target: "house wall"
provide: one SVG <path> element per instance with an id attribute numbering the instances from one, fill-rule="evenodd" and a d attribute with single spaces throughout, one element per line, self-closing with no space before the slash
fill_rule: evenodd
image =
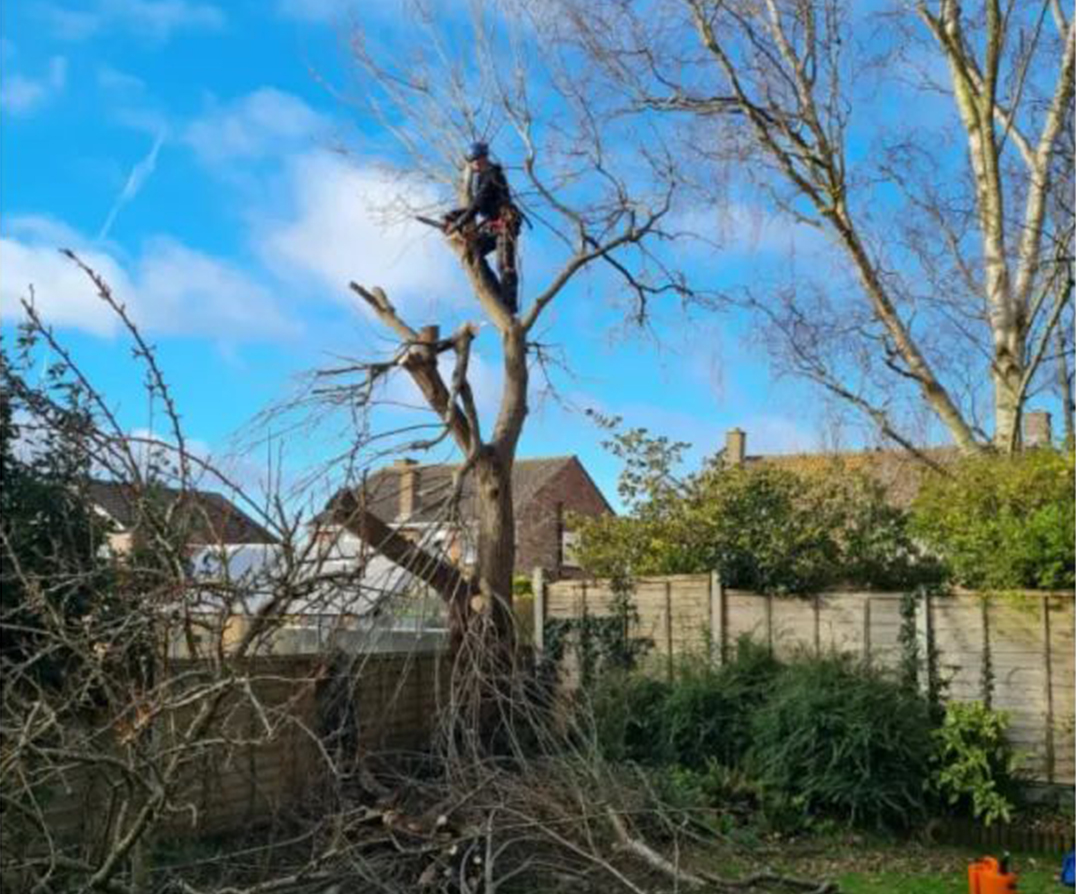
<path id="1" fill-rule="evenodd" d="M 561 514 L 565 520 L 572 513 L 589 516 L 598 516 L 610 513 L 608 504 L 581 465 L 575 461 L 569 463 L 541 488 L 520 512 L 516 520 L 517 535 L 515 568 L 518 574 L 529 574 L 536 568 L 542 568 L 554 576 L 569 577 L 576 575 L 579 571 L 563 564 L 560 550 Z M 563 508 L 558 515 L 558 504 Z"/>
<path id="2" fill-rule="evenodd" d="M 610 514 L 611 508 L 578 460 L 567 463 L 529 499 L 525 506 L 516 508 L 516 573 L 528 575 L 537 567 L 544 569 L 551 578 L 579 576 L 580 570 L 562 563 L 561 538 L 564 520 L 571 514 L 594 516 Z M 474 536 L 463 538 L 456 530 L 450 533 L 440 547 L 450 561 L 468 567 L 468 561 L 473 560 Z M 405 523 L 393 523 L 394 530 L 416 543 L 427 533 L 424 529 L 409 526 Z M 347 534 L 341 535 L 336 526 L 324 526 L 318 536 L 329 542 L 338 536 L 341 543 L 358 540 Z"/>

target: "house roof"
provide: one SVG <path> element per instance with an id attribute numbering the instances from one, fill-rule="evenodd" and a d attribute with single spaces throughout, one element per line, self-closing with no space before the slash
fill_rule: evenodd
<path id="1" fill-rule="evenodd" d="M 459 464 L 416 464 L 408 466 L 395 465 L 378 471 L 369 476 L 366 483 L 366 504 L 369 511 L 387 523 L 429 523 L 443 519 L 453 487 L 452 477 Z M 514 509 L 518 514 L 559 473 L 573 463 L 583 467 L 575 455 L 515 460 L 512 471 L 512 489 Z M 417 473 L 418 491 L 417 507 L 406 519 L 400 516 L 401 479 L 405 472 Z M 475 499 L 475 476 L 469 473 L 464 480 L 461 497 L 461 512 L 466 517 L 473 514 Z M 315 520 L 328 521 L 327 513 L 323 513 Z"/>
<path id="2" fill-rule="evenodd" d="M 179 502 L 182 506 L 176 521 L 190 526 L 190 542 L 194 544 L 269 544 L 277 542 L 277 538 L 219 493 L 192 489 L 180 490 L 154 484 L 148 488 L 137 488 L 127 483 L 97 480 L 88 483 L 89 498 L 123 530 L 134 527 L 139 514 L 139 502 L 148 498 L 169 506 Z"/>
<path id="3" fill-rule="evenodd" d="M 889 500 L 893 505 L 903 508 L 910 507 L 931 469 L 923 460 L 902 449 L 876 449 L 856 451 L 835 451 L 822 453 L 777 454 L 745 457 L 748 464 L 764 464 L 802 474 L 817 474 L 835 469 L 865 474 L 885 488 Z M 925 457 L 939 466 L 946 466 L 960 458 L 956 447 L 926 447 L 919 450 Z"/>

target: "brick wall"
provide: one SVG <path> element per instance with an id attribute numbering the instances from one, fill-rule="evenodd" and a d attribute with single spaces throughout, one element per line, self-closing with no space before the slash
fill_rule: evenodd
<path id="1" fill-rule="evenodd" d="M 578 573 L 576 569 L 564 566 L 561 560 L 560 537 L 562 522 L 571 514 L 597 516 L 610 513 L 610 507 L 580 463 L 573 459 L 539 490 L 516 517 L 517 535 L 516 572 L 529 575 L 535 568 L 541 567 L 554 576 L 571 577 Z"/>

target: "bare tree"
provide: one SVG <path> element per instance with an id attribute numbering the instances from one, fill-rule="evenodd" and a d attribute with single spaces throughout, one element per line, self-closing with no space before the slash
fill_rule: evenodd
<path id="1" fill-rule="evenodd" d="M 308 701 L 332 662 L 328 650 L 312 649 L 293 675 L 262 659 L 289 647 L 281 629 L 289 617 L 324 618 L 340 626 L 346 613 L 384 611 L 408 595 L 394 587 L 377 588 L 364 581 L 363 556 L 342 570 L 304 530 L 298 517 L 274 493 L 262 498 L 235 483 L 211 461 L 190 452 L 175 403 L 152 349 L 104 280 L 70 253 L 109 312 L 117 314 L 145 371 L 149 403 L 163 409 L 166 434 L 132 437 L 66 346 L 27 301 L 16 357 L 0 362 L 4 509 L 0 530 L 3 599 L 0 608 L 0 762 L 4 885 L 18 891 L 93 890 L 134 894 L 157 889 L 151 858 L 156 844 L 187 829 L 199 829 L 208 796 L 206 769 L 248 759 L 259 749 L 286 748 L 316 756 L 305 768 L 331 780 L 353 761 L 328 754 L 337 729 L 317 730 L 298 706 Z M 263 563 L 235 568 L 221 517 L 199 494 L 198 488 L 222 490 L 271 536 Z M 127 508 L 131 517 L 121 538 L 95 499 L 92 481 L 105 481 Z M 366 655 L 360 650 L 346 680 L 361 674 Z M 251 780 L 252 792 L 273 780 Z M 326 643 L 333 642 L 336 628 L 325 630 Z M 272 851 L 272 835 L 261 850 Z"/>
<path id="2" fill-rule="evenodd" d="M 644 10 L 620 3 L 562 4 L 563 16 L 546 18 L 556 39 L 581 47 L 625 99 L 625 110 L 651 118 L 662 116 L 693 128 L 682 176 L 702 186 L 700 202 L 724 190 L 733 163 L 762 191 L 760 200 L 796 223 L 822 232 L 834 247 L 848 281 L 830 275 L 816 282 L 797 269 L 788 287 L 766 295 L 750 289 L 747 302 L 772 323 L 772 343 L 781 362 L 867 414 L 885 435 L 908 445 L 894 397 L 909 393 L 929 409 L 964 453 L 1019 448 L 1021 410 L 1051 364 L 1055 332 L 1071 312 L 1072 214 L 1048 214 L 1052 198 L 1071 189 L 1072 167 L 1066 132 L 1072 125 L 1075 27 L 1060 4 L 1049 2 L 895 2 L 879 13 L 837 0 L 670 0 Z M 951 114 L 939 126 L 922 120 L 910 103 L 939 94 L 952 99 Z M 978 410 L 985 391 L 990 395 L 988 412 Z"/>
<path id="3" fill-rule="evenodd" d="M 382 700 L 395 681 L 365 675 L 376 656 L 332 637 L 304 655 L 291 655 L 282 627 L 289 618 L 369 609 L 391 611 L 400 591 L 371 588 L 360 567 L 340 567 L 280 499 L 256 500 L 186 448 L 179 416 L 152 351 L 99 276 L 84 267 L 104 302 L 120 315 L 148 374 L 152 401 L 164 406 L 172 437 L 131 439 L 72 355 L 30 306 L 18 361 L 2 365 L 4 517 L 0 519 L 3 601 L 0 617 L 0 798 L 4 815 L 0 867 L 6 891 L 78 890 L 128 894 L 255 894 L 330 890 L 465 892 L 524 890 L 554 880 L 574 890 L 647 892 L 672 885 L 692 890 L 833 892 L 832 882 L 789 878 L 764 869 L 734 880 L 716 876 L 681 859 L 681 846 L 704 847 L 713 843 L 715 810 L 669 808 L 640 769 L 604 761 L 586 700 L 552 706 L 553 688 L 521 673 L 498 681 L 501 753 L 479 752 L 458 740 L 470 706 L 453 691 L 427 700 L 446 734 L 403 762 L 362 735 L 392 703 Z M 226 542 L 199 544 L 193 533 L 213 526 L 198 510 L 195 485 L 221 487 L 277 535 L 273 561 L 251 573 L 230 566 Z M 109 545 L 110 528 L 96 519 L 84 488 L 91 471 L 125 490 L 134 512 L 129 546 Z M 420 547 L 396 554 L 394 535 L 373 525 L 360 530 L 420 578 L 436 576 L 420 566 L 433 557 Z M 494 669 L 471 649 L 460 677 L 471 680 Z M 25 474 L 47 486 L 35 502 L 18 504 Z M 44 383 L 32 380 L 41 365 L 36 343 L 57 361 Z M 239 769 L 225 792 L 217 790 L 213 768 Z M 340 509 L 359 526 L 370 522 L 360 502 Z M 55 458 L 63 475 L 35 466 L 37 455 Z M 466 631 L 478 649 L 489 646 L 477 624 Z M 377 449 L 374 435 L 358 439 L 358 450 Z M 396 656 L 391 656 L 390 675 L 407 676 Z M 669 859 L 646 840 L 673 845 Z M 226 835 L 207 845 L 197 839 L 219 830 Z"/>
<path id="4" fill-rule="evenodd" d="M 498 278 L 465 234 L 446 237 L 444 250 L 455 254 L 481 315 L 445 336 L 438 325 L 420 325 L 404 318 L 384 289 L 353 282 L 350 287 L 399 345 L 386 360 L 358 359 L 332 374 L 336 384 L 319 390 L 318 399 L 368 410 L 377 404 L 376 384 L 399 372 L 409 376 L 438 420 L 439 432 L 407 447 L 426 450 L 450 438 L 461 460 L 453 502 L 458 502 L 464 478 L 474 476 L 476 500 L 476 565 L 465 583 L 432 562 L 428 581 L 445 593 L 457 644 L 474 615 L 486 617 L 500 642 L 511 640 L 511 584 L 515 553 L 511 472 L 527 415 L 532 372 L 543 356 L 535 333 L 544 313 L 584 271 L 598 266 L 620 281 L 641 308 L 654 293 L 682 289 L 679 279 L 647 251 L 646 244 L 665 235 L 660 227 L 672 204 L 672 186 L 661 176 L 662 154 L 656 147 L 646 154 L 626 143 L 610 146 L 616 126 L 604 119 L 602 105 L 564 74 L 564 61 L 536 52 L 532 38 L 490 6 L 475 5 L 464 33 L 442 31 L 443 23 L 419 16 L 411 21 L 405 48 L 379 54 L 356 29 L 352 44 L 364 106 L 395 136 L 406 173 L 441 185 L 446 203 L 460 190 L 462 152 L 470 141 L 494 136 L 503 157 L 515 161 L 516 197 L 534 228 L 523 237 L 524 254 L 532 240 L 558 256 L 553 271 L 543 283 L 526 283 L 520 313 L 510 312 Z M 495 420 L 481 420 L 468 375 L 472 346 L 482 327 L 490 325 L 499 343 L 503 382 Z M 454 359 L 451 374 L 443 373 L 438 361 L 447 355 Z M 376 270 L 356 274 L 376 283 Z M 377 541 L 389 544 L 391 532 L 383 531 Z"/>

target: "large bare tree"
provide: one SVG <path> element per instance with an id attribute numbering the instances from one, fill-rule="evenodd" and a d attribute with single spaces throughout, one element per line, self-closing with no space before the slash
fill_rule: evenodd
<path id="1" fill-rule="evenodd" d="M 766 318 L 779 361 L 870 416 L 883 434 L 910 447 L 915 439 L 902 422 L 901 395 L 932 413 L 963 452 L 1019 449 L 1022 410 L 1037 388 L 1050 387 L 1054 363 L 1072 349 L 1063 336 L 1072 305 L 1071 127 L 1076 36 L 1063 4 L 1048 0 L 893 2 L 870 7 L 842 0 L 665 0 L 642 7 L 618 2 L 569 3 L 558 17 L 542 16 L 554 38 L 584 49 L 604 76 L 623 93 L 625 109 L 653 121 L 664 118 L 691 134 L 680 175 L 699 187 L 700 201 L 727 198 L 729 179 L 755 187 L 751 201 L 825 235 L 840 268 L 812 279 L 800 265 L 784 286 L 747 290 L 747 301 Z"/>
<path id="2" fill-rule="evenodd" d="M 444 251 L 455 254 L 475 303 L 472 318 L 445 335 L 441 327 L 406 319 L 391 296 L 377 286 L 378 270 L 358 270 L 350 287 L 397 344 L 386 358 L 359 358 L 334 372 L 328 388 L 322 374 L 317 399 L 369 411 L 377 406 L 379 383 L 400 373 L 410 378 L 437 419 L 437 431 L 427 439 L 405 443 L 406 450 L 426 450 L 450 438 L 460 459 L 451 505 L 459 502 L 466 476 L 474 477 L 475 519 L 455 518 L 456 523 L 475 526 L 476 562 L 466 579 L 436 560 L 413 561 L 416 549 L 362 511 L 361 500 L 345 498 L 337 517 L 380 548 L 395 552 L 446 597 L 457 644 L 473 616 L 488 618 L 502 643 L 511 639 L 511 580 L 515 559 L 512 470 L 527 415 L 532 373 L 544 356 L 536 331 L 544 313 L 584 272 L 599 267 L 599 282 L 611 290 L 610 275 L 642 306 L 653 293 L 680 288 L 679 279 L 645 248 L 647 242 L 662 237 L 661 222 L 671 208 L 673 188 L 661 171 L 663 155 L 653 146 L 645 153 L 624 127 L 606 118 L 601 99 L 564 73 L 571 61 L 537 52 L 533 33 L 516 27 L 496 9 L 477 5 L 465 20 L 417 16 L 408 23 L 408 38 L 387 53 L 372 47 L 360 28 L 351 40 L 363 109 L 395 137 L 395 166 L 409 179 L 439 185 L 443 211 L 461 196 L 462 154 L 471 140 L 488 138 L 509 167 L 517 199 L 534 228 L 524 233 L 520 249 L 525 261 L 532 246 L 540 246 L 544 260 L 553 259 L 542 282 L 524 281 L 518 315 L 509 312 L 496 274 L 465 235 L 445 236 Z M 502 384 L 495 419 L 482 420 L 469 378 L 472 347 L 482 328 L 492 329 L 499 347 Z M 401 195 L 407 214 L 425 211 Z M 439 364 L 447 356 L 453 358 L 450 374 Z"/>

